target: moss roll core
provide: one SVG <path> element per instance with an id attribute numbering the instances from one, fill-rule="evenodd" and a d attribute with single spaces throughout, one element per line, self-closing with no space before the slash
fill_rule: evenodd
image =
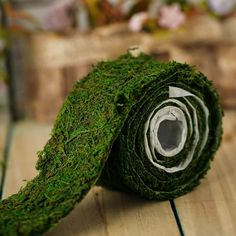
<path id="1" fill-rule="evenodd" d="M 75 84 L 74 88 L 65 101 L 59 113 L 52 130 L 50 139 L 38 154 L 39 158 L 37 164 L 38 175 L 16 194 L 0 202 L 0 235 L 39 235 L 56 225 L 61 218 L 67 215 L 95 184 L 118 190 L 135 193 L 147 199 L 163 200 L 175 198 L 192 190 L 210 167 L 210 163 L 220 143 L 222 131 L 222 112 L 217 94 L 212 84 L 202 73 L 196 72 L 194 67 L 176 62 L 164 63 L 157 62 L 152 57 L 142 54 L 136 58 L 128 53 L 115 60 L 98 63 L 87 76 Z"/>

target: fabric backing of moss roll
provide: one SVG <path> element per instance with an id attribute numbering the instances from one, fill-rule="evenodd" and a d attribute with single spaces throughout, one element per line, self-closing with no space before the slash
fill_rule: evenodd
<path id="1" fill-rule="evenodd" d="M 210 167 L 210 163 L 220 143 L 222 132 L 222 110 L 219 104 L 219 98 L 211 82 L 200 72 L 196 72 L 194 67 L 176 62 L 162 63 L 145 54 L 135 57 L 128 53 L 115 60 L 98 63 L 87 76 L 75 84 L 74 88 L 65 101 L 59 113 L 51 133 L 51 137 L 42 151 L 38 152 L 38 160 L 37 165 L 38 175 L 17 193 L 0 202 L 0 235 L 39 235 L 56 225 L 61 218 L 67 215 L 95 184 L 114 189 L 136 193 L 141 196 L 150 199 L 163 200 L 175 198 L 192 190 Z M 144 145 L 144 130 L 147 129 L 147 140 L 151 140 L 149 136 L 149 129 L 146 125 L 151 113 L 157 105 L 163 103 L 160 108 L 176 106 L 181 109 L 179 103 L 169 97 L 171 87 L 184 89 L 195 96 L 177 97 L 189 110 L 181 112 L 187 117 L 187 137 L 183 149 L 174 156 L 168 157 L 156 153 L 154 159 L 155 165 L 147 157 L 147 151 L 148 147 Z M 195 144 L 191 162 L 183 169 L 175 171 L 172 167 L 185 165 L 185 158 Z M 206 125 L 210 126 L 205 145 L 201 148 L 201 142 Z M 208 119 L 196 97 L 200 98 L 209 110 Z"/>

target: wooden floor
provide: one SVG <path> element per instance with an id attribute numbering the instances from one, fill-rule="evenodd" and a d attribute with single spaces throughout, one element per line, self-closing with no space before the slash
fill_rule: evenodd
<path id="1" fill-rule="evenodd" d="M 196 236 L 232 236 L 236 235 L 236 111 L 226 111 L 224 121 L 224 135 L 222 145 L 216 156 L 211 168 L 206 177 L 198 188 L 192 192 L 173 201 L 158 202 L 148 201 L 137 197 L 122 193 L 109 191 L 98 187 L 93 188 L 83 201 L 79 204 L 73 212 L 59 223 L 57 227 L 45 235 L 50 236 L 75 236 L 79 235 L 92 236 L 128 236 L 132 235 L 139 236 L 152 236 L 161 235 L 173 236 L 177 235 Z M 1 187 L 3 191 L 3 199 L 17 192 L 27 179 L 28 181 L 37 174 L 34 167 L 37 160 L 36 151 L 42 149 L 49 136 L 50 129 L 50 125 L 41 125 L 27 121 L 21 122 L 8 126 L 8 122 L 5 116 L 0 114 L 0 164 L 5 160 L 5 164 L 0 165 L 0 179 L 2 178 L 3 185 Z"/>

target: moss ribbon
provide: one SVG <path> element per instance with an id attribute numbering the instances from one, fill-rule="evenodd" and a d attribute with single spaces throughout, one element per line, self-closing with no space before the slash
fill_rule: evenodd
<path id="1" fill-rule="evenodd" d="M 38 153 L 39 158 L 37 163 L 38 175 L 16 194 L 0 202 L 0 235 L 39 235 L 55 225 L 62 217 L 66 216 L 87 193 L 93 185 L 98 184 L 114 189 L 136 193 L 148 199 L 166 200 L 175 198 L 192 190 L 210 167 L 210 162 L 220 143 L 222 132 L 222 112 L 216 91 L 203 74 L 195 71 L 194 67 L 176 62 L 162 63 L 145 54 L 135 57 L 128 53 L 115 60 L 98 63 L 84 79 L 76 83 L 61 109 L 53 128 L 50 139 L 45 146 L 43 150 Z"/>

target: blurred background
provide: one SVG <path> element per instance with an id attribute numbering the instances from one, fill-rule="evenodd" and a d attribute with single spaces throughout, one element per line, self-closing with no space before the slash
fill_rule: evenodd
<path id="1" fill-rule="evenodd" d="M 98 60 L 114 58 L 121 54 L 126 52 L 128 48 L 137 48 L 141 51 L 151 54 L 158 60 L 164 61 L 175 60 L 196 65 L 198 69 L 205 73 L 214 83 L 217 87 L 221 96 L 221 103 L 225 109 L 236 109 L 236 85 L 235 81 L 236 67 L 236 0 L 106 0 L 13 0 L 11 1 L 1 1 L 0 54 L 0 114 L 9 111 L 11 119 L 15 120 L 28 118 L 36 122 L 51 123 L 54 119 L 66 96 L 75 82 L 84 76 Z"/>

